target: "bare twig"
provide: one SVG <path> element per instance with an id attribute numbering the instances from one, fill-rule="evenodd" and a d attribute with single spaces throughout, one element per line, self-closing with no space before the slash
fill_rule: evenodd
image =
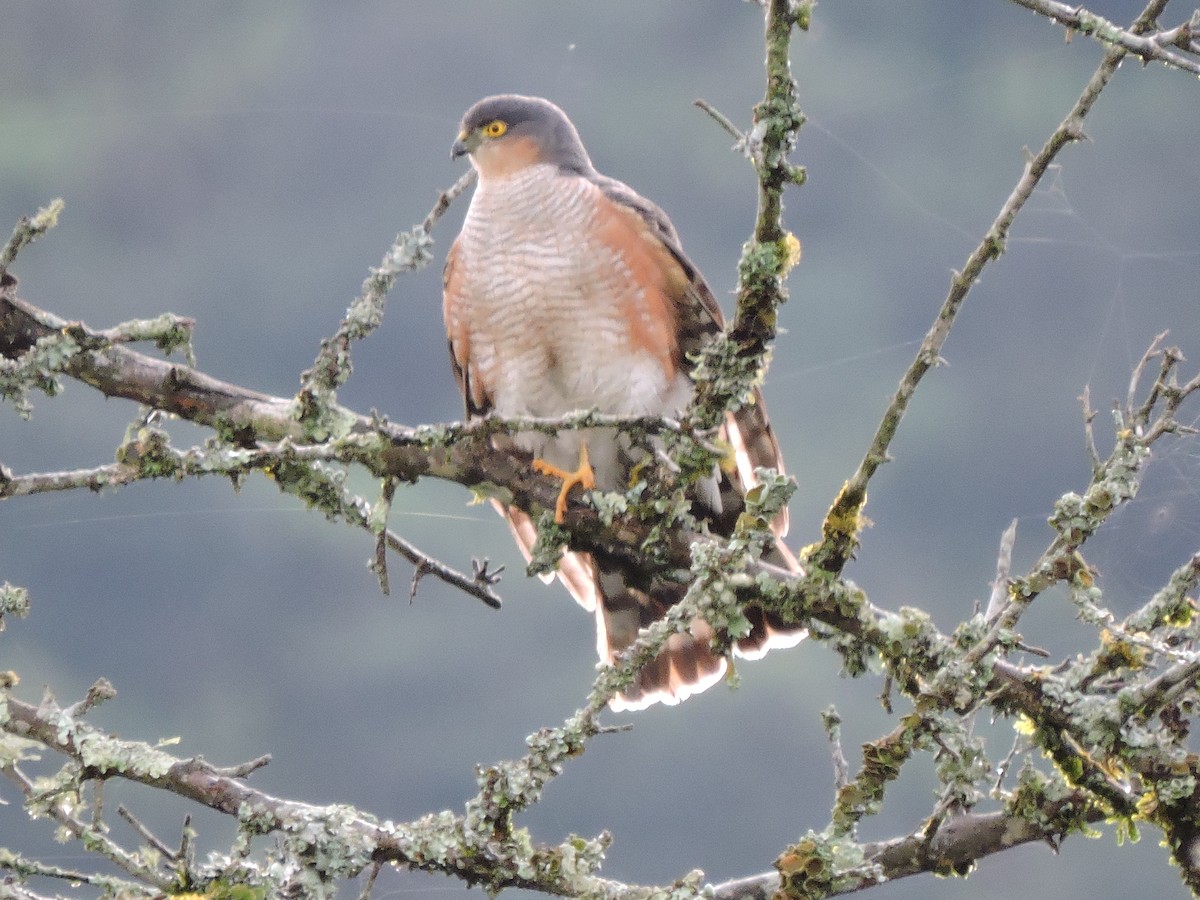
<path id="1" fill-rule="evenodd" d="M 1009 579 L 1018 523 L 1014 518 L 1002 535 L 997 560 L 995 577 L 984 617 L 985 622 L 993 623 L 1009 599 Z"/>
<path id="2" fill-rule="evenodd" d="M 848 783 L 850 776 L 849 764 L 844 754 L 841 741 L 841 718 L 835 708 L 831 706 L 822 713 L 822 722 L 829 740 L 834 772 L 834 787 L 839 790 Z"/>
<path id="3" fill-rule="evenodd" d="M 178 860 L 177 851 L 167 845 L 162 841 L 124 805 L 119 805 L 117 809 L 118 815 L 137 832 L 139 836 L 168 860 L 174 862 Z"/>
<path id="4" fill-rule="evenodd" d="M 394 478 L 385 478 L 382 484 L 380 496 L 371 519 L 371 528 L 376 534 L 375 552 L 370 566 L 377 576 L 381 593 L 386 597 L 390 592 L 387 564 L 388 531 L 386 524 L 390 516 L 391 507 L 395 492 L 396 482 Z M 415 577 L 411 596 L 415 596 Z M 417 570 L 423 571 L 422 565 L 418 563 Z"/>
<path id="5" fill-rule="evenodd" d="M 1096 413 L 1091 407 L 1090 398 L 1090 387 L 1085 385 L 1083 392 L 1079 398 L 1084 421 L 1085 441 L 1085 447 L 1088 453 L 1094 475 L 1100 470 L 1101 460 L 1096 445 L 1094 433 L 1094 421 Z"/>
<path id="6" fill-rule="evenodd" d="M 1134 410 L 1139 408 L 1143 419 L 1157 401 L 1159 386 L 1157 381 L 1152 387 L 1140 409 L 1136 403 L 1136 396 L 1141 384 L 1146 367 L 1152 359 L 1163 355 L 1162 344 L 1168 334 L 1167 330 L 1155 335 L 1148 348 L 1139 359 L 1132 370 L 1128 385 L 1124 411 L 1132 426 L 1134 419 L 1138 417 Z M 1163 360 L 1163 365 L 1168 365 L 1170 357 L 1166 355 Z"/>
<path id="7" fill-rule="evenodd" d="M 745 134 L 734 125 L 732 121 L 705 99 L 700 98 L 693 101 L 694 105 L 706 113 L 729 134 L 738 142 L 735 146 L 744 145 L 747 139 Z"/>
<path id="8" fill-rule="evenodd" d="M 388 529 L 385 533 L 388 547 L 399 553 L 416 567 L 414 583 L 418 577 L 416 573 L 431 574 L 443 581 L 475 597 L 494 609 L 500 609 L 503 601 L 490 587 L 499 582 L 499 570 L 491 573 L 475 571 L 469 576 L 443 563 L 434 557 L 426 553 L 396 533 Z M 411 596 L 415 597 L 415 582 L 412 586 Z"/>
<path id="9" fill-rule="evenodd" d="M 359 895 L 359 900 L 370 900 L 377 878 L 384 865 L 383 861 L 377 861 L 371 868 L 367 878 Z"/>
<path id="10" fill-rule="evenodd" d="M 100 703 L 115 697 L 117 692 L 108 679 L 100 678 L 89 688 L 84 698 L 76 703 L 66 708 L 65 712 L 72 716 L 82 716 Z"/>
<path id="11" fill-rule="evenodd" d="M 271 754 L 265 754 L 237 765 L 226 767 L 210 766 L 211 771 L 215 774 L 222 777 L 242 779 L 247 777 L 254 772 L 268 765 L 272 759 Z"/>

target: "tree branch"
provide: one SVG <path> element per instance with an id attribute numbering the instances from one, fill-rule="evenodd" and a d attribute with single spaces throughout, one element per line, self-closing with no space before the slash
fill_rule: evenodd
<path id="1" fill-rule="evenodd" d="M 970 291 L 989 262 L 998 258 L 1004 251 L 1011 225 L 1061 150 L 1084 137 L 1083 122 L 1101 93 L 1110 81 L 1128 51 L 1123 46 L 1114 46 L 1106 55 L 1070 111 L 1037 153 L 1026 162 L 1023 174 L 982 240 L 968 257 L 962 271 L 953 275 L 950 290 L 890 403 L 864 457 L 833 503 L 823 523 L 823 543 L 808 559 L 828 572 L 839 573 L 856 550 L 861 522 L 861 512 L 866 503 L 868 483 L 879 467 L 889 460 L 888 450 L 917 387 L 925 375 L 941 361 L 941 350 Z M 1166 4 L 1167 0 L 1152 0 L 1130 29 L 1135 35 L 1146 31 Z"/>
<path id="2" fill-rule="evenodd" d="M 1074 815 L 1083 809 L 1086 821 L 1095 822 L 1103 820 L 1103 813 L 1090 805 L 1082 791 L 1069 798 L 1045 802 L 1038 812 L 1045 817 L 1041 825 L 1036 818 L 1002 812 L 984 813 L 967 813 L 950 817 L 930 840 L 926 835 L 917 834 L 861 845 L 865 859 L 879 866 L 880 875 L 889 882 L 932 871 L 966 873 L 984 858 L 1030 842 L 1051 841 L 1061 836 L 1044 824 L 1062 821 L 1065 815 Z M 767 872 L 726 882 L 714 886 L 713 900 L 775 900 L 781 885 L 779 872 Z M 881 879 L 865 876 L 855 882 L 824 896 L 830 897 L 854 893 L 878 884 Z"/>
<path id="3" fill-rule="evenodd" d="M 1146 63 L 1153 61 L 1200 76 L 1200 11 L 1195 12 L 1188 21 L 1172 29 L 1155 31 L 1148 34 L 1135 28 L 1127 30 L 1081 6 L 1075 6 L 1055 0 L 1011 0 L 1022 6 L 1063 25 L 1073 31 L 1078 31 L 1109 47 L 1122 49 L 1139 57 Z"/>

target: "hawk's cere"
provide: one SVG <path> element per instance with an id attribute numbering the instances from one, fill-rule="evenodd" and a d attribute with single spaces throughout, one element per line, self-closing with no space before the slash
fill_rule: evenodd
<path id="1" fill-rule="evenodd" d="M 449 253 L 444 276 L 444 313 L 453 368 L 470 416 L 557 417 L 589 408 L 617 416 L 678 416 L 693 396 L 689 356 L 723 328 L 723 317 L 712 292 L 685 254 L 666 214 L 624 184 L 596 172 L 572 122 L 559 107 L 541 98 L 503 95 L 483 99 L 466 112 L 452 151 L 455 157 L 468 154 L 479 178 L 462 230 Z M 602 556 L 569 551 L 561 561 L 558 575 L 579 603 L 596 615 L 598 653 L 608 662 L 682 596 L 683 586 L 661 580 L 653 582 Z M 641 453 L 611 428 L 516 434 L 516 446 L 533 453 L 538 469 L 564 479 L 557 515 L 561 521 L 568 492 L 576 483 L 605 490 L 622 490 Z M 674 635 L 631 687 L 611 702 L 615 709 L 639 709 L 656 702 L 675 703 L 710 686 L 726 673 L 727 659 L 711 651 L 712 628 L 698 619 L 687 633 Z M 698 492 L 696 513 L 706 515 L 714 532 L 731 527 L 721 516 L 755 482 L 755 467 L 783 468 L 779 449 L 757 391 L 752 403 L 727 418 L 722 437 L 735 451 L 737 470 L 717 472 Z M 746 611 L 754 629 L 734 645 L 736 654 L 754 658 L 774 647 L 795 645 L 803 636 L 802 630 L 785 628 L 755 608 Z M 535 526 L 524 511 L 497 504 L 527 557 L 536 539 Z M 779 540 L 771 560 L 795 569 L 797 563 Z M 787 528 L 785 512 L 774 523 L 780 540 Z"/>

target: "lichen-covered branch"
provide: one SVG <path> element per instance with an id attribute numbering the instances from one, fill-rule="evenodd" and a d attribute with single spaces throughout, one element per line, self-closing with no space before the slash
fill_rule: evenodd
<path id="1" fill-rule="evenodd" d="M 800 244 L 783 226 L 783 192 L 788 185 L 804 183 L 804 170 L 788 160 L 804 120 L 796 100 L 796 84 L 791 73 L 790 48 L 795 28 L 806 28 L 813 3 L 788 0 L 766 0 L 765 7 L 766 87 L 764 98 L 754 108 L 754 128 L 738 142 L 754 164 L 758 179 L 758 207 L 753 235 L 745 245 L 738 268 L 737 309 L 728 332 L 703 350 L 693 375 L 698 389 L 688 417 L 700 426 L 715 427 L 727 411 L 743 406 L 764 376 L 777 329 L 778 308 L 787 300 L 785 277 L 796 260 Z"/>
<path id="2" fill-rule="evenodd" d="M 1081 823 L 1101 821 L 1103 814 L 1092 806 L 1081 791 L 1060 799 L 1044 799 L 1036 814 L 1007 812 L 969 813 L 953 817 L 933 837 L 917 834 L 862 845 L 863 874 L 850 877 L 835 889 L 821 896 L 830 897 L 854 893 L 879 883 L 930 872 L 961 875 L 967 873 L 982 859 L 1027 843 L 1062 839 L 1061 823 L 1073 817 Z M 713 900 L 774 900 L 782 886 L 780 871 L 771 871 L 714 885 Z M 803 862 L 812 863 L 809 856 Z M 802 861 L 794 857 L 793 864 Z"/>
<path id="3" fill-rule="evenodd" d="M 1110 47 L 1119 47 L 1147 62 L 1155 61 L 1200 76 L 1200 10 L 1194 11 L 1190 19 L 1174 28 L 1145 31 L 1124 28 L 1081 6 L 1050 0 L 1011 0 L 1018 4 Z"/>
<path id="4" fill-rule="evenodd" d="M 1064 674 L 1015 666 L 998 659 L 1020 645 L 1009 629 L 1017 619 L 1003 616 L 1004 627 L 987 630 L 981 617 L 952 636 L 942 635 L 919 611 L 876 608 L 854 585 L 817 570 L 801 575 L 777 570 L 757 559 L 769 511 L 751 510 L 743 531 L 726 540 L 676 534 L 660 564 L 691 568 L 693 588 L 669 618 L 647 630 L 618 664 L 602 673 L 588 705 L 562 727 L 535 734 L 527 757 L 483 769 L 480 794 L 463 817 L 450 819 L 439 839 L 459 838 L 462 827 L 513 834 L 514 846 L 524 846 L 512 819 L 587 741 L 604 730 L 597 717 L 605 702 L 670 635 L 697 615 L 735 617 L 741 598 L 770 605 L 812 625 L 815 638 L 830 641 L 843 655 L 850 671 L 864 671 L 872 658 L 880 659 L 902 692 L 932 710 L 966 712 L 986 702 L 1023 714 L 1062 772 L 1058 793 L 1072 785 L 1106 801 L 1108 814 L 1148 816 L 1136 797 L 1154 796 L 1153 811 L 1170 835 L 1192 820 L 1176 814 L 1180 788 L 1149 781 L 1146 794 L 1111 776 L 1112 759 L 1153 777 L 1156 754 L 1099 736 L 1118 733 L 1138 716 L 1170 712 L 1191 701 L 1193 663 L 1179 660 L 1191 653 L 1187 596 L 1194 587 L 1194 563 L 1126 623 L 1126 632 L 1144 634 L 1141 646 L 1170 648 L 1169 667 L 1151 676 L 1151 658 L 1114 647 Z M 136 477 L 178 477 L 213 473 L 235 478 L 255 469 L 269 469 L 286 488 L 322 510 L 342 508 L 368 521 L 371 513 L 350 502 L 317 464 L 357 462 L 396 475 L 438 474 L 482 487 L 492 477 L 523 503 L 543 502 L 522 461 L 478 452 L 505 423 L 487 421 L 469 426 L 406 429 L 352 416 L 355 425 L 344 438 L 316 444 L 259 441 L 244 447 L 222 442 L 184 452 L 171 448 L 163 433 L 145 424 L 131 431 L 115 464 L 83 472 L 0 478 L 0 494 L 128 482 Z M 1132 397 L 1117 424 L 1116 447 L 1081 499 L 1060 502 L 1084 513 L 1060 518 L 1067 540 L 1056 540 L 1046 558 L 1067 560 L 1115 508 L 1132 497 L 1148 444 L 1179 430 L 1173 414 L 1200 386 L 1200 380 L 1175 381 L 1178 352 L 1151 349 L 1164 360 L 1143 400 Z M 878 745 L 876 759 L 902 748 L 892 764 L 867 767 L 844 787 L 839 800 L 854 820 L 873 811 L 852 798 L 870 798 L 914 750 L 936 753 L 959 769 L 945 771 L 946 783 L 974 783 L 979 774 L 959 765 L 973 750 L 968 736 L 928 713 L 905 724 L 890 746 Z M 852 842 L 829 835 L 800 842 L 781 856 L 783 871 L 816 873 L 809 896 L 826 896 L 879 877 L 881 863 Z M 646 523 L 577 507 L 568 520 L 584 547 L 624 541 L 635 548 L 648 537 Z M 895 845 L 937 847 L 960 817 L 939 814 L 918 834 Z M 535 884 L 521 874 L 539 858 L 536 853 L 521 863 L 490 861 L 492 884 Z M 1104 701 L 1087 719 L 1069 692 L 1092 686 L 1109 691 L 1108 673 L 1129 688 L 1123 698 L 1083 693 L 1086 702 Z M 1007 832 L 1038 837 L 1070 831 L 1070 821 L 1037 814 L 1028 825 Z M 1087 567 L 1062 564 L 1035 567 L 1053 582 L 1078 580 Z M 520 425 L 552 429 L 596 422 L 586 413 L 567 422 L 533 422 Z M 1014 809 L 1063 809 L 1058 806 L 1020 804 L 1020 787 L 1008 800 Z M 255 827 L 289 829 L 293 820 L 281 814 Z M 321 834 L 359 820 L 336 811 L 336 825 L 321 824 Z M 908 856 L 927 868 L 952 856 Z M 1140 690 L 1133 690 L 1131 672 L 1146 673 Z M 640 896 L 640 889 L 621 887 L 617 896 Z M 148 358 L 138 369 L 168 364 Z M 283 408 L 287 404 L 268 402 L 262 408 Z M 465 877 L 483 879 L 482 868 Z"/>
<path id="5" fill-rule="evenodd" d="M 382 322 L 387 295 L 400 275 L 422 269 L 432 261 L 433 228 L 455 199 L 475 183 L 475 173 L 472 168 L 448 189 L 442 192 L 424 220 L 409 231 L 400 233 L 386 253 L 379 267 L 371 269 L 360 294 L 349 306 L 345 317 L 332 337 L 323 341 L 313 366 L 302 374 L 297 411 L 309 434 L 319 436 L 327 428 L 337 429 L 338 416 L 329 417 L 336 400 L 336 391 L 352 375 L 351 345 L 372 333 Z"/>
<path id="6" fill-rule="evenodd" d="M 61 213 L 64 205 L 61 198 L 56 198 L 31 217 L 21 217 L 9 239 L 0 251 L 0 279 L 6 278 L 9 268 L 16 258 L 21 249 L 39 238 L 56 225 L 58 217 Z"/>
<path id="7" fill-rule="evenodd" d="M 54 394 L 57 376 L 64 375 L 89 385 L 109 397 L 120 397 L 213 428 L 236 440 L 299 438 L 302 432 L 291 416 L 294 402 L 223 382 L 189 366 L 178 364 L 134 351 L 120 343 L 105 340 L 102 332 L 77 322 L 70 322 L 18 298 L 16 280 L 8 273 L 0 281 L 0 377 L 22 378 L 36 388 Z"/>
<path id="8" fill-rule="evenodd" d="M 469 804 L 466 816 L 443 811 L 404 825 L 380 820 L 347 806 L 318 806 L 282 799 L 252 788 L 242 779 L 197 758 L 180 758 L 146 744 L 119 739 L 94 728 L 47 697 L 38 707 L 5 697 L 0 706 L 0 759 L 7 759 L 12 738 L 53 751 L 67 760 L 57 773 L 34 784 L 22 774 L 23 753 L 0 768 L 29 794 L 30 813 L 64 823 L 82 839 L 103 840 L 107 856 L 158 891 L 201 892 L 235 884 L 257 890 L 253 897 L 279 896 L 295 890 L 306 896 L 321 896 L 333 879 L 354 878 L 370 865 L 383 862 L 450 874 L 495 890 L 508 886 L 531 887 L 553 894 L 576 896 L 605 892 L 605 883 L 594 876 L 606 841 L 574 838 L 557 847 L 534 844 L 523 830 L 497 831 L 494 819 L 478 813 L 479 803 Z M 83 822 L 89 810 L 87 787 L 116 778 L 165 791 L 237 819 L 243 853 L 211 855 L 207 861 L 185 867 L 142 848 L 130 851 L 114 843 L 101 825 Z M 275 834 L 281 842 L 256 862 L 248 853 L 255 838 Z M 51 870 L 25 860 L 27 875 L 55 876 Z M 481 797 L 492 796 L 486 783 L 491 772 L 481 776 Z M 150 895 L 154 892 L 122 881 L 120 887 Z M 0 850 L 0 866 L 16 856 Z"/>

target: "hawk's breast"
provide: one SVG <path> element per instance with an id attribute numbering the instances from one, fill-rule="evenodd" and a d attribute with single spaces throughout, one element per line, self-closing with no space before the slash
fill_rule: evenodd
<path id="1" fill-rule="evenodd" d="M 675 415 L 687 403 L 691 382 L 677 370 L 671 357 L 673 323 L 663 314 L 662 287 L 639 261 L 636 245 L 625 245 L 599 188 L 583 177 L 561 174 L 551 166 L 537 164 L 503 179 L 490 179 L 478 185 L 459 240 L 457 265 L 462 267 L 454 310 L 469 341 L 472 377 L 479 380 L 499 416 L 556 416 L 591 407 L 613 415 Z M 631 232 L 629 242 L 641 239 Z"/>

